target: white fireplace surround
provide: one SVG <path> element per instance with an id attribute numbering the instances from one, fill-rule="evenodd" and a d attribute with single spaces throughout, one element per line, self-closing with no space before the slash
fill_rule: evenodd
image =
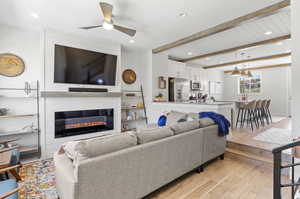
<path id="1" fill-rule="evenodd" d="M 112 132 L 121 132 L 121 100 L 120 96 L 121 84 L 120 79 L 121 67 L 121 46 L 107 41 L 100 42 L 102 41 L 95 42 L 87 38 L 63 34 L 52 31 L 47 31 L 44 36 L 44 63 L 42 92 L 41 115 L 41 126 L 42 132 L 41 136 L 42 150 L 42 158 L 48 158 L 52 157 L 54 152 L 61 146 L 61 144 L 68 141 L 98 136 Z M 58 84 L 54 83 L 54 44 L 59 44 L 67 46 L 89 50 L 111 54 L 118 56 L 116 83 L 116 86 L 104 86 L 68 84 Z M 55 112 L 64 111 L 89 110 L 90 109 L 105 109 L 110 108 L 114 109 L 114 130 L 60 138 L 55 139 Z M 74 93 L 74 95 L 68 95 L 68 87 L 107 88 L 110 93 L 104 94 L 105 95 L 93 93 L 88 94 L 80 93 Z M 64 93 L 60 96 L 50 96 L 54 93 Z"/>
<path id="2" fill-rule="evenodd" d="M 42 154 L 43 158 L 52 157 L 53 153 L 59 148 L 61 144 L 68 141 L 81 139 L 86 138 L 99 136 L 107 133 L 114 132 L 120 132 L 121 122 L 121 108 L 120 110 L 121 104 L 121 99 L 117 97 L 111 98 L 110 97 L 106 98 L 88 97 L 89 98 L 82 97 L 74 98 L 44 98 L 45 106 L 44 114 L 45 118 L 45 123 L 44 125 L 45 129 L 43 138 L 45 143 L 42 149 Z M 100 109 L 107 109 L 112 107 L 114 110 L 114 130 L 100 132 L 60 138 L 55 138 L 55 112 L 64 111 L 75 111 L 79 110 Z"/>

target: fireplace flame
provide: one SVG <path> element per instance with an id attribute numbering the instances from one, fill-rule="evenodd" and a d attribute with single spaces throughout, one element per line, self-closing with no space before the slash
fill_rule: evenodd
<path id="1" fill-rule="evenodd" d="M 105 125 L 108 123 L 101 121 L 95 121 L 93 122 L 86 122 L 78 123 L 70 124 L 66 124 L 65 127 L 66 129 L 77 128 L 89 127 L 96 126 Z"/>

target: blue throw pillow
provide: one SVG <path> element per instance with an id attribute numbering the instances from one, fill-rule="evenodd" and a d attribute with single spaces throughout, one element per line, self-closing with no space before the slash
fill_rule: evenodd
<path id="1" fill-rule="evenodd" d="M 157 122 L 158 126 L 166 126 L 167 118 L 165 115 L 161 115 L 158 120 L 158 124 Z"/>

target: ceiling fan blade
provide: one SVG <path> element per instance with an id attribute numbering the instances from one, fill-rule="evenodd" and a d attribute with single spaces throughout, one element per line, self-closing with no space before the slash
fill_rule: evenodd
<path id="1" fill-rule="evenodd" d="M 105 20 L 109 22 L 111 22 L 112 17 L 112 13 L 113 7 L 112 5 L 104 2 L 100 2 L 100 6 Z"/>
<path id="2" fill-rule="evenodd" d="M 132 37 L 135 36 L 136 32 L 136 30 L 135 30 L 121 26 L 115 25 L 114 26 L 115 29 L 120 31 Z"/>
<path id="3" fill-rule="evenodd" d="M 102 25 L 98 25 L 96 26 L 92 26 L 84 27 L 80 27 L 80 29 L 82 29 L 86 30 L 95 28 L 102 27 Z"/>

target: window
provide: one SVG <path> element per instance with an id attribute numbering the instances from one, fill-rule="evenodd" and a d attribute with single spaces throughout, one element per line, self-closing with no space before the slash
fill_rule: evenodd
<path id="1" fill-rule="evenodd" d="M 252 76 L 254 77 L 248 78 L 250 77 L 243 77 L 239 78 L 239 93 L 242 94 L 257 94 L 261 93 L 261 74 L 256 74 Z"/>

